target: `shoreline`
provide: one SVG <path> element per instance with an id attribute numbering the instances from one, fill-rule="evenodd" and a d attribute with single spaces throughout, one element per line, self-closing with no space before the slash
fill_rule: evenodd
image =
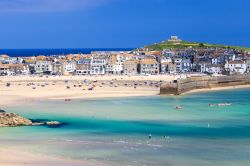
<path id="1" fill-rule="evenodd" d="M 29 102 L 38 102 L 42 100 L 63 100 L 67 99 L 76 100 L 82 99 L 83 100 L 97 99 L 110 98 L 110 99 L 115 98 L 137 97 L 144 97 L 155 96 L 159 95 L 159 90 L 151 89 L 147 90 L 140 90 L 135 92 L 121 91 L 112 92 L 104 91 L 98 91 L 93 93 L 75 94 L 63 94 L 59 95 L 39 96 L 34 97 L 36 96 L 14 95 L 16 96 L 8 95 L 0 95 L 4 98 L 2 100 L 1 98 L 0 104 L 1 106 L 6 107 L 25 103 Z"/>
<path id="2" fill-rule="evenodd" d="M 79 99 L 88 99 L 105 98 L 128 97 L 132 97 L 155 96 L 159 94 L 160 85 L 161 81 L 170 81 L 177 77 L 169 76 L 115 76 L 111 77 L 107 76 L 95 77 L 88 76 L 64 77 L 56 77 L 50 76 L 52 77 L 0 77 L 0 94 L 1 98 L 0 102 L 0 106 L 6 106 L 19 104 L 26 103 L 31 101 L 48 100 Z M 91 86 L 94 88 L 90 90 Z M 7 83 L 11 85 L 7 86 Z"/>
<path id="3" fill-rule="evenodd" d="M 187 92 L 182 93 L 181 96 L 184 95 L 192 94 L 196 93 L 207 92 L 217 91 L 230 90 L 239 89 L 250 88 L 250 84 L 246 85 L 237 85 L 231 86 L 219 87 L 209 88 L 197 89 L 191 90 Z"/>
<path id="4" fill-rule="evenodd" d="M 77 160 L 68 158 L 57 157 L 53 156 L 38 154 L 34 154 L 30 152 L 26 152 L 19 151 L 21 150 L 6 148 L 6 147 L 0 149 L 0 165 L 9 166 L 32 166 L 37 165 L 35 166 L 54 165 L 67 166 L 71 165 L 78 166 L 86 165 L 90 166 L 94 166 L 103 165 L 100 163 L 94 162 L 81 160 Z M 35 165 L 34 163 L 35 161 Z"/>
<path id="5" fill-rule="evenodd" d="M 69 77 L 65 76 L 59 77 L 61 79 L 59 81 L 57 77 L 28 77 L 29 79 L 27 81 L 27 77 L 0 77 L 0 96 L 1 94 L 0 106 L 4 107 L 26 103 L 39 102 L 39 100 L 49 100 L 82 99 L 94 99 L 111 98 L 136 97 L 140 97 L 155 96 L 160 95 L 160 88 L 158 86 L 162 80 L 171 81 L 177 77 L 182 77 L 180 76 L 174 76 L 167 75 L 165 76 L 115 76 L 111 77 L 107 76 L 96 77 L 94 76 L 77 76 Z M 196 89 L 186 92 L 180 95 L 186 95 L 195 93 L 204 92 L 226 90 L 244 88 L 250 88 L 250 85 L 238 85 L 236 86 L 216 87 L 212 88 Z M 98 83 L 84 84 L 81 82 L 85 79 L 93 82 L 95 81 Z M 88 87 L 94 84 L 97 86 L 93 90 L 89 91 Z M 153 82 L 153 85 L 145 85 L 144 86 L 143 82 Z M 134 82 L 143 84 L 134 88 Z M 6 87 L 7 82 L 11 83 L 11 87 Z M 66 79 L 69 83 L 64 83 Z M 70 85 L 70 89 L 65 88 Z M 26 86 L 32 82 L 32 85 Z M 111 84 L 109 84 L 110 82 L 115 82 Z M 126 82 L 127 86 L 124 85 Z M 116 83 L 118 85 L 115 87 Z M 102 84 L 105 82 L 105 85 Z"/>

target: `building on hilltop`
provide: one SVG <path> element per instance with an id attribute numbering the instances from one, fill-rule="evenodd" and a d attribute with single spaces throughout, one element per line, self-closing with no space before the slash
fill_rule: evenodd
<path id="1" fill-rule="evenodd" d="M 179 36 L 171 36 L 169 40 L 168 38 L 168 42 L 172 42 L 176 44 L 180 43 L 182 40 L 177 37 Z"/>

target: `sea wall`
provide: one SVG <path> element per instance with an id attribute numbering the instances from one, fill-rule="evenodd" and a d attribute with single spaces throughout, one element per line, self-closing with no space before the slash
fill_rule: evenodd
<path id="1" fill-rule="evenodd" d="M 200 77 L 193 77 L 185 79 L 181 79 L 174 82 L 171 82 L 163 83 L 160 89 L 160 94 L 164 94 L 168 95 L 172 94 L 173 95 L 179 95 L 186 92 L 196 89 L 213 88 L 218 87 L 222 87 L 233 86 L 250 84 L 250 74 L 245 74 L 243 75 L 223 76 L 218 76 L 214 77 L 210 76 Z"/>

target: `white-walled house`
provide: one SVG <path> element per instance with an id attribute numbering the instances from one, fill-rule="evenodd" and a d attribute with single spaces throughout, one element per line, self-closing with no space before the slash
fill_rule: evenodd
<path id="1" fill-rule="evenodd" d="M 181 62 L 181 71 L 184 72 L 190 72 L 192 67 L 192 64 L 190 59 L 183 59 Z"/>
<path id="2" fill-rule="evenodd" d="M 206 71 L 206 73 L 213 74 L 222 74 L 223 70 L 223 66 L 221 65 L 206 65 L 205 69 Z"/>
<path id="3" fill-rule="evenodd" d="M 93 75 L 104 75 L 105 73 L 106 60 L 105 59 L 97 58 L 92 58 L 91 61 L 90 70 L 90 74 Z"/>
<path id="4" fill-rule="evenodd" d="M 45 73 L 43 72 L 51 73 L 52 71 L 52 62 L 50 61 L 43 61 L 39 60 L 41 61 L 36 61 L 35 67 L 36 73 Z"/>
<path id="5" fill-rule="evenodd" d="M 230 74 L 242 74 L 246 72 L 247 70 L 247 66 L 245 62 L 244 61 L 240 61 L 236 60 L 234 61 L 230 61 L 225 64 L 225 70 Z"/>
<path id="6" fill-rule="evenodd" d="M 64 62 L 63 66 L 64 70 L 64 74 L 63 72 L 64 75 L 73 74 L 76 70 L 76 61 L 71 61 L 67 62 Z"/>
<path id="7" fill-rule="evenodd" d="M 182 68 L 182 63 L 181 65 L 182 59 L 181 58 L 178 58 L 174 59 L 174 62 L 176 66 L 176 70 L 177 72 L 181 72 Z"/>
<path id="8" fill-rule="evenodd" d="M 105 72 L 108 74 L 122 74 L 124 69 L 124 65 L 123 65 L 125 60 L 123 56 L 119 54 L 117 55 L 111 55 L 108 60 L 105 66 Z"/>
<path id="9" fill-rule="evenodd" d="M 213 57 L 212 60 L 212 64 L 216 65 L 219 64 L 225 64 L 225 63 L 230 61 L 234 61 L 236 58 L 235 54 L 221 54 L 223 55 L 218 55 Z"/>

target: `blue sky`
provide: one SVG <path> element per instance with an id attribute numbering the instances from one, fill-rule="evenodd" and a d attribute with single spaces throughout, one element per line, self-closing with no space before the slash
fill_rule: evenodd
<path id="1" fill-rule="evenodd" d="M 142 46 L 167 39 L 171 35 L 177 35 L 181 38 L 186 40 L 246 46 L 250 46 L 250 0 L 0 0 L 0 48 L 109 48 L 133 48 Z"/>

